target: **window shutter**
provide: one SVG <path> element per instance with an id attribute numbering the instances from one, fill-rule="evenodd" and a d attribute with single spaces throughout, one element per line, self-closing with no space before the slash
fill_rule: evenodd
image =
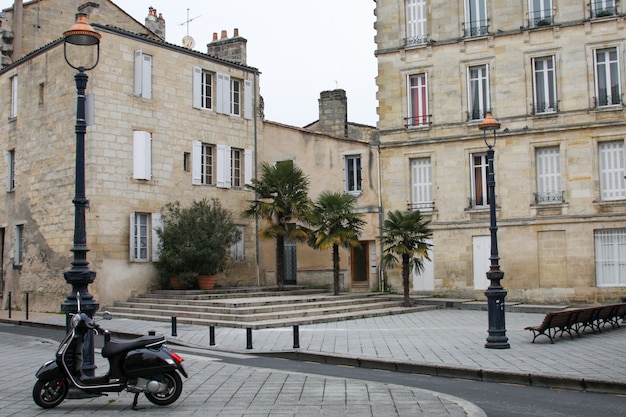
<path id="1" fill-rule="evenodd" d="M 617 200 L 626 198 L 626 179 L 624 179 L 625 172 L 624 159 L 624 141 L 618 141 L 602 143 L 599 146 L 600 170 L 601 196 L 601 200 Z"/>
<path id="2" fill-rule="evenodd" d="M 217 181 L 216 186 L 220 188 L 231 188 L 231 146 L 223 145 L 217 144 L 217 170 L 216 168 Z"/>
<path id="3" fill-rule="evenodd" d="M 131 212 L 130 215 L 130 232 L 129 234 L 130 238 L 129 247 L 130 249 L 129 258 L 131 261 L 136 259 L 135 258 L 136 249 L 135 247 L 136 239 L 135 241 L 136 235 L 136 227 L 135 221 L 136 223 L 136 217 L 135 212 Z"/>
<path id="4" fill-rule="evenodd" d="M 142 97 L 148 99 L 152 99 L 152 56 L 148 55 L 143 55 L 142 68 Z"/>
<path id="5" fill-rule="evenodd" d="M 18 107 L 18 76 L 16 75 L 11 78 L 11 117 L 13 118 L 17 117 Z"/>
<path id="6" fill-rule="evenodd" d="M 134 76 L 134 95 L 140 97 L 141 97 L 142 93 L 142 70 L 143 54 L 141 50 L 137 50 L 135 53 Z"/>
<path id="7" fill-rule="evenodd" d="M 420 158 L 412 161 L 413 177 L 413 203 L 428 203 L 432 202 L 432 189 L 431 166 L 431 162 L 429 158 Z"/>
<path id="8" fill-rule="evenodd" d="M 193 107 L 198 109 L 202 108 L 202 69 L 199 67 L 193 67 Z"/>
<path id="9" fill-rule="evenodd" d="M 158 235 L 157 230 L 162 229 L 162 217 L 160 212 L 156 212 L 151 214 L 152 226 L 152 262 L 158 262 L 160 253 L 159 249 L 160 239 Z"/>
<path id="10" fill-rule="evenodd" d="M 224 114 L 230 114 L 230 76 L 223 74 L 217 73 L 217 91 L 216 108 L 216 112 Z"/>
<path id="11" fill-rule="evenodd" d="M 247 149 L 245 150 L 244 151 L 244 175 L 245 177 L 244 182 L 247 186 L 248 185 L 252 184 L 253 172 L 253 165 L 252 150 L 248 149 Z"/>
<path id="12" fill-rule="evenodd" d="M 202 162 L 202 143 L 199 141 L 193 141 L 192 150 L 192 184 L 197 185 L 202 184 L 201 166 Z"/>
<path id="13" fill-rule="evenodd" d="M 252 83 L 248 80 L 244 80 L 244 119 L 253 119 L 253 113 L 252 90 Z"/>
<path id="14" fill-rule="evenodd" d="M 133 131 L 133 179 L 150 180 L 151 178 L 151 135 L 149 132 L 141 131 Z"/>
<path id="15" fill-rule="evenodd" d="M 9 150 L 6 154 L 6 190 L 11 192 L 12 188 L 12 164 L 13 166 L 12 158 L 12 154 Z"/>

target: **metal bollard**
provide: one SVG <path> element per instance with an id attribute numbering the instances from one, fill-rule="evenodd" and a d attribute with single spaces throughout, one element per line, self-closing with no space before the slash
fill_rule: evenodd
<path id="1" fill-rule="evenodd" d="M 25 320 L 28 321 L 29 319 L 29 292 L 26 292 L 25 295 Z"/>
<path id="2" fill-rule="evenodd" d="M 299 325 L 293 325 L 293 348 L 296 349 L 300 348 L 299 341 Z"/>
<path id="3" fill-rule="evenodd" d="M 248 327 L 247 329 L 246 327 L 246 336 L 247 344 L 246 349 L 252 349 L 252 328 Z"/>
<path id="4" fill-rule="evenodd" d="M 10 290 L 8 293 L 8 317 L 10 320 L 12 316 L 11 312 L 12 313 L 11 307 L 12 303 L 12 293 Z"/>
<path id="5" fill-rule="evenodd" d="M 209 328 L 209 344 L 210 346 L 214 346 L 215 344 L 215 327 L 214 325 L 210 325 Z"/>
<path id="6" fill-rule="evenodd" d="M 177 318 L 176 316 L 172 316 L 171 319 L 171 333 L 172 337 L 176 337 L 177 335 Z"/>

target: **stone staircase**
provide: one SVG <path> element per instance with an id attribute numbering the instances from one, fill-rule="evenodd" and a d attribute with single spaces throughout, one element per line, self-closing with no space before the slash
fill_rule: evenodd
<path id="1" fill-rule="evenodd" d="M 222 326 L 220 327 L 259 328 L 283 327 L 388 315 L 435 309 L 434 305 L 420 305 L 408 308 L 403 307 L 402 296 L 377 293 L 343 293 L 337 296 L 327 292 L 297 288 L 286 291 L 276 291 L 272 289 L 253 288 L 255 289 L 226 289 L 210 291 L 157 291 L 121 302 L 107 308 L 116 318 L 127 318 L 154 321 L 170 322 L 175 316 L 178 323 Z"/>

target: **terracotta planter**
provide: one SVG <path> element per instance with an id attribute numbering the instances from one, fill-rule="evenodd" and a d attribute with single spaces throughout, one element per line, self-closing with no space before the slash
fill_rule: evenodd
<path id="1" fill-rule="evenodd" d="M 201 290 L 211 290 L 214 288 L 216 281 L 216 276 L 214 275 L 199 275 L 197 279 L 199 288 Z"/>
<path id="2" fill-rule="evenodd" d="M 179 276 L 175 276 L 170 278 L 170 287 L 175 290 L 182 290 L 187 289 L 185 285 L 184 285 L 180 282 L 180 278 Z"/>

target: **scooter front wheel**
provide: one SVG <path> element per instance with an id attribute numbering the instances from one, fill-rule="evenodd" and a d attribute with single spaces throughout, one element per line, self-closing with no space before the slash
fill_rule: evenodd
<path id="1" fill-rule="evenodd" d="M 67 396 L 69 389 L 67 381 L 64 377 L 51 380 L 37 380 L 33 389 L 33 398 L 35 403 L 39 406 L 46 409 L 54 408 L 62 402 Z"/>
<path id="2" fill-rule="evenodd" d="M 168 387 L 164 392 L 155 394 L 145 393 L 147 399 L 154 404 L 161 406 L 172 404 L 179 398 L 182 392 L 183 383 L 181 378 L 175 370 L 170 372 L 166 373 L 159 377 L 154 379 L 166 385 Z"/>

